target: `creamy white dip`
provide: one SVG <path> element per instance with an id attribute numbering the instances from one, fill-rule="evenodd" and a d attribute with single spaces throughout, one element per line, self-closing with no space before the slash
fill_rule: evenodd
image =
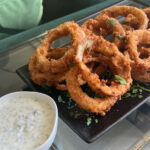
<path id="1" fill-rule="evenodd" d="M 42 144 L 47 140 L 52 130 L 54 120 L 53 116 L 54 116 L 52 109 L 51 109 L 49 104 L 45 101 L 34 99 L 19 97 L 20 98 L 12 99 L 8 100 L 1 103 L 0 104 L 0 150 L 33 150 L 35 149 Z"/>

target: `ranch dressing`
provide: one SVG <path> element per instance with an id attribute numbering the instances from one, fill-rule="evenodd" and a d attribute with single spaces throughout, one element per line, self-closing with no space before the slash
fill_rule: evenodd
<path id="1" fill-rule="evenodd" d="M 47 140 L 52 130 L 54 119 L 53 117 L 54 115 L 52 110 L 47 102 L 41 100 L 28 98 L 18 97 L 20 98 L 11 99 L 0 103 L 0 150 L 33 150 L 35 149 L 42 144 Z"/>

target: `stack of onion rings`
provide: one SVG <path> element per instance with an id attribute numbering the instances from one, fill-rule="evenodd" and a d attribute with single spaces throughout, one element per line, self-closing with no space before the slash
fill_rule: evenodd
<path id="1" fill-rule="evenodd" d="M 74 22 L 66 22 L 51 30 L 49 30 L 47 35 L 40 46 L 36 50 L 29 63 L 29 70 L 32 81 L 39 85 L 54 86 L 60 90 L 68 90 L 72 98 L 81 108 L 89 110 L 94 113 L 104 116 L 116 102 L 116 101 L 121 99 L 121 96 L 129 90 L 132 83 L 132 78 L 135 80 L 139 80 L 143 82 L 150 82 L 150 31 L 147 29 L 150 16 L 150 8 L 142 9 L 144 10 L 129 6 L 116 6 L 109 9 L 102 10 L 100 14 L 93 19 L 89 19 L 83 23 L 81 27 Z M 51 46 L 52 42 L 63 36 L 66 36 L 71 33 L 71 45 L 65 47 L 53 48 Z M 80 87 L 86 83 L 93 92 L 99 95 L 99 98 L 95 97 L 93 98 L 87 95 Z M 112 74 L 112 78 L 108 79 L 100 78 L 108 68 Z M 126 21 L 122 25 L 115 17 L 124 16 Z M 112 41 L 105 40 L 112 34 Z M 61 82 L 66 80 L 66 84 Z"/>

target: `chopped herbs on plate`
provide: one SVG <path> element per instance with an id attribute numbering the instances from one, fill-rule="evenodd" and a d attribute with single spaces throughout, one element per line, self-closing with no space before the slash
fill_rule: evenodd
<path id="1" fill-rule="evenodd" d="M 138 95 L 138 98 L 143 98 L 143 96 L 142 95 Z"/>
<path id="2" fill-rule="evenodd" d="M 77 113 L 75 114 L 74 115 L 75 120 L 76 119 L 82 114 Z"/>
<path id="3" fill-rule="evenodd" d="M 69 112 L 69 115 L 74 118 L 76 119 L 80 116 L 82 115 L 79 113 L 73 112 Z"/>
<path id="4" fill-rule="evenodd" d="M 67 90 L 66 95 L 66 97 L 70 98 L 71 97 L 69 92 Z"/>
<path id="5" fill-rule="evenodd" d="M 59 97 L 58 95 L 58 102 L 61 103 L 65 103 L 65 102 L 60 95 Z"/>
<path id="6" fill-rule="evenodd" d="M 76 106 L 74 105 L 70 106 L 68 106 L 67 109 L 71 110 L 72 109 Z"/>
<path id="7" fill-rule="evenodd" d="M 88 117 L 87 120 L 86 125 L 89 126 L 92 122 L 92 118 L 90 117 Z"/>
<path id="8" fill-rule="evenodd" d="M 124 98 L 126 98 L 131 97 L 131 93 L 128 93 L 128 92 L 124 94 L 123 97 Z"/>
<path id="9" fill-rule="evenodd" d="M 145 88 L 142 86 L 138 84 L 135 85 L 142 90 L 149 92 L 150 92 L 150 89 Z"/>
<path id="10" fill-rule="evenodd" d="M 40 86 L 45 90 L 49 90 L 49 87 L 44 85 Z"/>
<path id="11" fill-rule="evenodd" d="M 143 94 L 142 96 L 143 91 L 150 92 L 150 89 L 148 89 L 142 86 L 138 83 L 136 82 L 135 84 L 134 82 L 130 89 L 130 91 L 129 91 L 122 96 L 122 98 L 126 98 L 133 97 L 131 98 L 135 97 L 138 97 L 139 99 L 143 98 Z"/>
<path id="12" fill-rule="evenodd" d="M 96 124 L 97 123 L 100 121 L 97 119 L 94 120 Z"/>
<path id="13" fill-rule="evenodd" d="M 74 112 L 69 112 L 70 117 L 71 116 L 74 116 Z"/>
<path id="14" fill-rule="evenodd" d="M 51 93 L 51 91 L 49 87 L 44 85 L 41 86 L 43 90 L 46 90 L 50 95 Z"/>

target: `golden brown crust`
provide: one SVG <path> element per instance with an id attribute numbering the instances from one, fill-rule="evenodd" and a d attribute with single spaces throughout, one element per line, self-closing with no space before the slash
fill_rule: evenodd
<path id="1" fill-rule="evenodd" d="M 57 27 L 53 29 L 48 31 L 48 35 L 45 38 L 41 44 L 37 49 L 35 53 L 36 53 L 37 61 L 37 67 L 42 69 L 41 70 L 42 72 L 49 71 L 50 71 L 53 73 L 57 73 L 66 71 L 69 69 L 69 65 L 72 61 L 73 59 L 73 55 L 74 49 L 78 49 L 78 46 L 83 44 L 85 42 L 86 38 L 84 33 L 80 27 L 75 23 L 72 21 L 73 22 L 68 22 L 60 25 Z M 65 54 L 61 57 L 57 59 L 55 59 L 52 57 L 51 56 L 51 51 L 57 50 L 58 52 L 60 49 L 61 48 L 55 49 L 57 48 L 51 48 L 51 43 L 55 40 L 63 36 L 68 36 L 66 35 L 71 34 L 72 36 L 72 43 L 70 47 L 64 47 L 62 51 L 66 48 L 67 49 Z"/>
<path id="2" fill-rule="evenodd" d="M 98 36 L 102 36 L 105 37 L 112 34 L 113 36 L 113 42 L 119 47 L 121 47 L 123 41 L 118 39 L 117 37 L 116 39 L 116 35 L 118 35 L 124 37 L 125 35 L 125 31 L 123 27 L 121 25 L 115 18 L 109 17 L 107 15 L 103 14 L 98 16 L 94 19 L 89 19 L 83 23 L 82 28 L 87 35 L 89 35 L 93 36 L 93 34 Z M 115 24 L 114 26 L 109 22 L 113 22 Z"/>
<path id="3" fill-rule="evenodd" d="M 144 82 L 150 82 L 150 56 L 149 58 L 150 53 L 149 48 L 144 48 L 142 47 L 138 49 L 138 45 L 143 44 L 149 44 L 150 42 L 150 31 L 146 30 L 137 30 L 130 33 L 129 34 L 127 40 L 127 53 L 126 51 L 125 55 L 129 55 L 130 59 L 131 59 L 132 75 L 135 80 L 138 80 Z M 145 54 L 148 56 L 145 58 L 143 58 L 139 55 L 143 55 Z"/>
<path id="4" fill-rule="evenodd" d="M 93 49 L 107 58 L 109 58 L 109 62 L 107 62 L 107 64 L 114 75 L 118 75 L 122 77 L 126 80 L 127 83 L 123 85 L 124 84 L 120 84 L 118 81 L 114 80 L 116 79 L 112 80 L 110 87 L 106 85 L 106 81 L 102 80 L 100 80 L 98 75 L 95 73 L 91 73 L 91 72 L 87 66 L 86 66 L 82 60 L 85 49 L 82 49 L 83 52 L 77 52 L 75 59 L 83 75 L 83 77 L 87 82 L 89 86 L 90 86 L 92 90 L 99 94 L 107 95 L 112 96 L 118 96 L 123 94 L 128 91 L 132 83 L 132 81 L 130 71 L 131 70 L 129 60 L 125 58 L 125 56 L 121 53 L 119 51 L 117 47 L 113 44 L 105 40 L 101 37 L 97 37 L 97 40 L 94 41 L 95 47 L 95 49 Z"/>
<path id="5" fill-rule="evenodd" d="M 108 17 L 113 17 L 115 18 L 121 16 L 125 16 L 125 17 L 130 14 L 132 14 L 133 17 L 134 15 L 137 19 L 138 20 L 137 25 L 137 29 L 146 29 L 148 25 L 148 19 L 145 13 L 141 10 L 135 7 L 129 6 L 115 6 L 111 8 L 106 10 L 106 9 L 102 11 L 100 15 L 103 14 L 110 16 Z"/>
<path id="6" fill-rule="evenodd" d="M 67 84 L 68 90 L 73 100 L 75 100 L 78 105 L 82 108 L 89 110 L 94 113 L 101 114 L 103 117 L 107 111 L 108 112 L 111 108 L 116 102 L 118 99 L 118 97 L 113 97 L 97 98 L 93 98 L 89 97 L 86 93 L 84 93 L 80 87 L 80 83 L 79 85 L 77 78 L 78 72 L 78 68 L 76 65 L 75 67 L 70 69 L 70 70 L 67 74 L 66 80 Z"/>

